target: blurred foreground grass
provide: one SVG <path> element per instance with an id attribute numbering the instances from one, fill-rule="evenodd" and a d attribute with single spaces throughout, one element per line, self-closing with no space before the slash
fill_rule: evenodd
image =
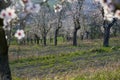
<path id="1" fill-rule="evenodd" d="M 10 65 L 13 77 L 13 80 L 120 80 L 120 42 L 119 44 L 120 40 L 119 38 L 112 38 L 110 42 L 110 45 L 112 46 L 105 48 L 106 47 L 102 47 L 102 41 L 100 40 L 89 40 L 81 41 L 77 47 L 70 46 L 70 44 L 64 44 L 56 46 L 46 46 L 46 47 L 35 45 L 19 45 L 21 46 L 16 45 L 12 45 L 10 48 L 9 55 L 10 61 Z"/>

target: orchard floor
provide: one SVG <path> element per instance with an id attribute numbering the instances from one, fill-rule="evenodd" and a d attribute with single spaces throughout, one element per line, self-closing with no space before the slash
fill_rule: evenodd
<path id="1" fill-rule="evenodd" d="M 46 46 L 36 45 L 10 45 L 9 52 L 9 56 L 11 71 L 13 78 L 13 80 L 120 80 L 120 38 L 111 38 L 110 43 L 110 47 L 102 47 L 102 40 L 99 39 L 95 40 L 87 40 L 79 41 L 79 45 L 75 47 L 73 46 L 68 42 L 66 43 L 65 41 L 64 43 L 60 42 L 57 46 L 50 45 Z"/>

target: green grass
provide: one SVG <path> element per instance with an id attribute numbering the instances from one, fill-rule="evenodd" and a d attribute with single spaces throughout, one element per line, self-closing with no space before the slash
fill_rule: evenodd
<path id="1" fill-rule="evenodd" d="M 32 80 L 118 80 L 120 79 L 119 75 L 120 69 L 119 71 L 120 64 L 119 66 L 120 58 L 120 43 L 111 43 L 111 46 L 109 47 L 103 47 L 99 45 L 102 45 L 97 43 L 102 43 L 98 40 L 94 40 L 96 41 L 85 41 L 80 44 L 80 46 L 75 47 L 66 45 L 54 46 L 48 46 L 44 47 L 35 45 L 31 46 L 19 46 L 19 48 L 15 46 L 16 45 L 10 47 L 10 65 L 13 77 L 13 80 L 30 80 L 30 78 L 37 78 Z M 111 42 L 114 41 L 116 39 L 112 39 Z M 117 42 L 119 39 L 116 40 Z M 45 78 L 50 78 L 48 79 Z"/>
<path id="2" fill-rule="evenodd" d="M 96 72 L 89 73 L 85 73 L 74 78 L 74 80 L 120 80 L 120 69 L 116 69 L 112 70 L 111 69 L 105 70 L 101 69 L 103 70 L 100 70 Z"/>

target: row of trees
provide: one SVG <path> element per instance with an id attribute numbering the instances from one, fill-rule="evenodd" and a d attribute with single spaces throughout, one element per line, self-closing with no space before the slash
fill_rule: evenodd
<path id="1" fill-rule="evenodd" d="M 78 45 L 77 44 L 77 39 L 78 31 L 80 31 L 81 38 L 83 34 L 86 33 L 88 34 L 89 33 L 91 39 L 95 38 L 95 33 L 98 37 L 103 37 L 103 35 L 108 35 L 104 37 L 103 45 L 105 46 L 109 46 L 109 36 L 110 30 L 113 25 L 116 21 L 116 19 L 112 22 L 105 20 L 104 19 L 104 11 L 102 6 L 98 4 L 96 4 L 93 0 L 92 2 L 89 6 L 89 4 L 85 4 L 88 2 L 84 0 L 81 0 L 79 1 L 75 3 L 67 3 L 66 1 L 62 2 L 57 2 L 62 6 L 62 10 L 59 10 L 61 11 L 55 13 L 53 8 L 51 6 L 47 0 L 43 5 L 42 3 L 42 7 L 40 11 L 40 14 L 36 15 L 34 19 L 35 23 L 35 24 L 31 26 L 34 26 L 34 30 L 36 30 L 38 36 L 41 36 L 44 42 L 44 45 L 46 45 L 46 40 L 47 36 L 49 37 L 54 36 L 54 45 L 57 45 L 57 39 L 58 35 L 63 33 L 65 36 L 67 32 L 70 33 L 72 33 L 70 36 L 72 35 L 73 43 L 74 46 Z M 114 27 L 113 28 L 113 29 L 115 32 L 112 33 L 115 33 L 118 29 L 118 32 L 119 30 L 118 28 L 116 31 Z M 107 26 L 111 26 L 110 29 L 106 29 Z M 62 33 L 60 33 L 60 30 L 62 30 Z M 97 5 L 92 5 L 95 4 Z M 88 8 L 90 9 L 85 9 Z M 119 28 L 119 26 L 117 27 Z M 92 8 L 89 8 L 90 7 Z"/>
<path id="2" fill-rule="evenodd" d="M 59 7 L 60 4 L 62 7 L 62 9 L 61 10 L 54 13 L 54 11 L 50 6 L 47 0 L 44 4 L 43 3 L 40 11 L 40 14 L 36 15 L 34 20 L 35 22 L 36 29 L 38 29 L 41 34 L 42 38 L 44 42 L 44 45 L 46 45 L 46 39 L 47 35 L 52 28 L 54 31 L 54 44 L 56 47 L 57 43 L 57 39 L 59 32 L 59 31 L 63 26 L 63 20 L 64 22 L 67 17 L 71 17 L 71 18 L 73 21 L 73 25 L 74 29 L 73 34 L 73 45 L 76 46 L 77 44 L 77 32 L 80 28 L 80 11 L 82 8 L 82 7 L 84 0 L 80 0 L 82 1 L 79 1 L 73 4 L 74 3 L 69 3 L 65 1 L 57 3 L 59 4 L 57 4 L 58 6 L 56 7 Z M 67 13 L 69 14 L 66 14 Z"/>

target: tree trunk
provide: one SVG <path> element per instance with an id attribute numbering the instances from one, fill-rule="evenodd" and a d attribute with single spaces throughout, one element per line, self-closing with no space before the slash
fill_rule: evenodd
<path id="1" fill-rule="evenodd" d="M 73 37 L 73 46 L 77 46 L 77 31 L 79 30 L 75 29 L 74 28 Z"/>
<path id="2" fill-rule="evenodd" d="M 109 45 L 110 34 L 110 30 L 113 25 L 114 25 L 117 20 L 114 18 L 112 22 L 109 23 L 108 21 L 104 20 L 103 24 L 104 30 L 104 34 L 103 45 L 104 47 L 108 47 Z"/>
<path id="3" fill-rule="evenodd" d="M 34 34 L 35 38 L 35 43 L 39 44 L 39 39 L 40 39 L 37 34 Z"/>
<path id="4" fill-rule="evenodd" d="M 58 39 L 57 41 L 58 33 L 59 29 L 56 29 L 55 32 L 54 41 L 54 45 L 57 46 L 57 43 Z"/>
<path id="5" fill-rule="evenodd" d="M 80 25 L 79 18 L 74 16 L 73 17 L 74 21 L 74 25 L 73 38 L 73 46 L 77 46 L 77 32 L 80 28 L 81 26 Z"/>
<path id="6" fill-rule="evenodd" d="M 43 42 L 44 46 L 48 45 L 46 43 L 46 35 L 44 35 L 43 38 Z"/>
<path id="7" fill-rule="evenodd" d="M 11 72 L 9 67 L 8 54 L 8 48 L 7 41 L 5 37 L 5 30 L 4 32 L 3 28 L 0 27 L 0 80 L 12 80 L 11 76 Z"/>
<path id="8" fill-rule="evenodd" d="M 113 36 L 116 37 L 117 35 L 117 29 L 115 28 L 113 32 Z"/>
<path id="9" fill-rule="evenodd" d="M 37 44 L 39 44 L 39 39 L 37 37 Z"/>
<path id="10" fill-rule="evenodd" d="M 0 19 L 0 80 L 12 80 L 11 76 L 11 72 L 9 67 L 8 54 L 8 46 L 7 41 L 5 37 L 5 32 L 2 27 L 3 25 L 3 21 L 4 20 Z M 4 9 L 10 5 L 11 4 L 11 0 L 6 0 L 7 2 L 6 4 L 5 0 L 0 0 L 0 12 L 3 8 Z"/>
<path id="11" fill-rule="evenodd" d="M 53 42 L 53 38 L 51 36 L 49 40 L 50 42 L 51 44 Z"/>
<path id="12" fill-rule="evenodd" d="M 106 27 L 105 29 L 104 27 L 104 37 L 103 46 L 108 47 L 109 45 L 110 33 L 110 27 Z"/>

